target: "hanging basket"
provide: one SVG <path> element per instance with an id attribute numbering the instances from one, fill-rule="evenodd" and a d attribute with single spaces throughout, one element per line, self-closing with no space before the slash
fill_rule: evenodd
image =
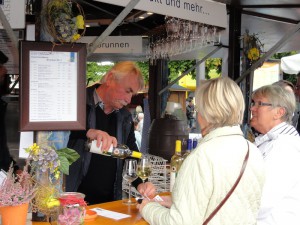
<path id="1" fill-rule="evenodd" d="M 77 3 L 70 0 L 50 0 L 47 4 L 45 8 L 46 26 L 49 34 L 57 41 L 61 43 L 71 43 L 76 41 L 84 35 L 85 31 L 85 19 L 83 10 L 81 6 Z"/>

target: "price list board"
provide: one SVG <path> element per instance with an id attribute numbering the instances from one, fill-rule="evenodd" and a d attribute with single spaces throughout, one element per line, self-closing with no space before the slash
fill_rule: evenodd
<path id="1" fill-rule="evenodd" d="M 33 42 L 27 42 L 21 42 L 21 105 L 21 129 L 26 130 L 44 130 L 81 129 L 85 127 L 85 110 L 83 110 L 85 105 L 85 76 L 86 50 L 85 45 L 79 44 L 67 46 L 55 46 L 51 43 L 45 42 L 39 42 L 37 43 L 42 49 L 36 47 Z M 46 47 L 52 47 L 48 51 Z"/>
<path id="2" fill-rule="evenodd" d="M 29 111 L 29 122 L 44 121 L 77 121 L 77 103 L 75 98 L 77 91 L 77 52 L 62 52 L 40 51 L 30 51 L 30 80 L 29 86 L 30 90 Z"/>

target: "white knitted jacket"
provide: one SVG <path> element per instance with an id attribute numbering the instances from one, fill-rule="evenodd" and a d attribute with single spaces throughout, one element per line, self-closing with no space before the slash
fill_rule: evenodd
<path id="1" fill-rule="evenodd" d="M 216 129 L 211 132 L 202 139 L 195 150 L 186 158 L 177 176 L 172 195 L 173 204 L 170 209 L 166 208 L 155 202 L 147 204 L 143 209 L 142 214 L 145 219 L 152 225 L 201 225 L 227 194 L 239 175 L 247 150 L 247 145 L 246 140 L 242 137 L 242 132 L 239 126 L 225 127 Z M 245 225 L 256 224 L 256 220 L 259 207 L 264 179 L 264 164 L 260 151 L 250 142 L 250 154 L 247 166 L 243 176 L 234 192 L 209 224 L 212 225 Z"/>

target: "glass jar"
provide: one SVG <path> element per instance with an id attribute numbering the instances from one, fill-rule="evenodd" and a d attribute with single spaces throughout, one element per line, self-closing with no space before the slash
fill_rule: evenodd
<path id="1" fill-rule="evenodd" d="M 59 225 L 81 225 L 84 223 L 85 211 L 86 202 L 84 200 L 85 195 L 81 193 L 77 192 L 65 192 L 61 194 L 60 195 L 59 199 L 60 203 L 60 207 L 58 219 L 57 221 Z"/>

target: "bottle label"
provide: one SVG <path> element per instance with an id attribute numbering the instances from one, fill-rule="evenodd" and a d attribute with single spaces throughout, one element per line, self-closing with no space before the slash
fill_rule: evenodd
<path id="1" fill-rule="evenodd" d="M 142 153 L 141 152 L 133 151 L 132 150 L 132 155 L 131 156 L 135 158 L 141 158 L 142 157 Z"/>
<path id="2" fill-rule="evenodd" d="M 101 142 L 99 147 L 97 147 L 97 140 L 93 140 L 91 143 L 90 152 L 93 153 L 105 155 L 112 155 L 113 150 L 113 146 L 112 143 L 108 151 L 102 151 L 102 142 Z"/>
<path id="3" fill-rule="evenodd" d="M 172 168 L 172 171 L 170 173 L 170 192 L 172 192 L 175 181 L 177 175 L 176 168 L 174 173 L 173 169 Z"/>

